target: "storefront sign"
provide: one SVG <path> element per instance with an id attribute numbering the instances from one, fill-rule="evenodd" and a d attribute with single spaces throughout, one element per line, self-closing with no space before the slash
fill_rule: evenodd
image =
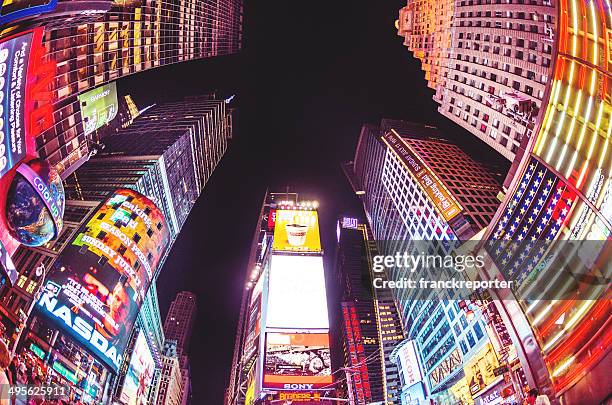
<path id="1" fill-rule="evenodd" d="M 508 367 L 509 366 L 505 365 L 494 369 L 493 372 L 493 373 L 495 376 L 499 376 L 507 372 L 508 372 Z"/>
<path id="2" fill-rule="evenodd" d="M 46 354 L 42 349 L 33 343 L 32 342 L 29 348 L 35 355 L 41 359 L 45 359 L 44 358 Z"/>
<path id="3" fill-rule="evenodd" d="M 57 362 L 54 362 L 52 367 L 55 371 L 66 379 L 74 384 L 78 384 L 78 379 L 75 373 L 66 368 L 62 363 L 55 361 Z"/>

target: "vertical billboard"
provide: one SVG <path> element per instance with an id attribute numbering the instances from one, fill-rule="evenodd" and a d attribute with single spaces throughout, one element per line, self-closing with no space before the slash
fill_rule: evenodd
<path id="1" fill-rule="evenodd" d="M 155 368 L 155 363 L 152 355 L 144 335 L 142 331 L 139 331 L 135 344 L 133 352 L 131 356 L 128 368 L 120 395 L 120 399 L 121 403 L 129 405 L 135 405 L 148 404 L 147 395 L 152 379 Z"/>
<path id="2" fill-rule="evenodd" d="M 317 212 L 308 210 L 276 210 L 274 229 L 274 240 L 272 249 L 275 251 L 294 252 L 310 252 L 317 253 L 321 252 L 321 248 Z"/>
<path id="3" fill-rule="evenodd" d="M 481 391 L 498 378 L 493 371 L 501 366 L 498 361 L 491 344 L 488 343 L 467 361 L 464 364 L 465 379 L 468 383 L 470 394 L 474 396 Z"/>
<path id="4" fill-rule="evenodd" d="M 292 390 L 308 390 L 329 388 L 332 383 L 330 346 L 328 333 L 287 333 L 267 332 L 266 337 L 266 350 L 264 364 L 263 388 L 268 388 Z"/>
<path id="5" fill-rule="evenodd" d="M 26 105 L 26 93 L 28 64 L 30 63 L 30 54 L 35 33 L 31 31 L 18 36 L 0 42 L 0 178 L 10 170 L 26 156 L 26 138 L 24 120 Z"/>
<path id="6" fill-rule="evenodd" d="M 84 129 L 86 135 L 111 122 L 116 117 L 118 110 L 118 103 L 116 85 L 114 81 L 81 94 L 78 97 L 81 108 L 81 112 Z"/>
<path id="7" fill-rule="evenodd" d="M 123 353 L 126 347 L 132 327 L 155 272 L 168 247 L 169 235 L 161 210 L 148 199 L 134 190 L 119 189 L 99 207 L 81 228 L 71 244 L 66 246 L 56 260 L 49 274 L 44 292 L 38 302 L 37 309 L 45 316 L 49 318 L 115 371 L 120 367 Z"/>
<path id="8" fill-rule="evenodd" d="M 313 329 L 329 329 L 323 260 L 322 256 L 273 255 L 271 259 L 266 324 L 266 328 Z"/>
<path id="9" fill-rule="evenodd" d="M 401 369 L 404 380 L 404 384 L 409 387 L 418 382 L 422 381 L 422 377 L 419 366 L 417 352 L 416 353 L 415 341 L 411 340 L 407 342 L 398 350 L 397 355 L 400 361 Z"/>

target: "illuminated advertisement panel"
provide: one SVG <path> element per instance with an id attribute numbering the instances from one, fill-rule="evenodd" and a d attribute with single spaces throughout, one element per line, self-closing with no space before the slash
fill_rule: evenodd
<path id="1" fill-rule="evenodd" d="M 444 185 L 422 160 L 418 156 L 410 146 L 395 132 L 391 131 L 383 136 L 383 140 L 404 165 L 416 181 L 420 184 L 422 188 L 446 221 L 450 221 L 462 211 L 462 207 L 451 195 Z"/>
<path id="2" fill-rule="evenodd" d="M 462 358 L 459 349 L 455 348 L 441 363 L 432 370 L 429 376 L 429 381 L 431 389 L 434 390 L 442 383 L 452 375 L 456 373 L 460 369 L 462 365 Z"/>
<path id="3" fill-rule="evenodd" d="M 142 331 L 139 331 L 135 345 L 132 353 L 120 396 L 121 403 L 129 405 L 138 405 L 147 403 L 146 399 L 148 390 L 151 383 L 155 368 L 155 364 L 154 360 Z"/>
<path id="4" fill-rule="evenodd" d="M 34 33 L 32 31 L 22 35 L 0 42 L 0 167 L 0 178 L 10 170 L 26 156 L 26 137 L 24 125 L 27 73 Z"/>
<path id="5" fill-rule="evenodd" d="M 266 327 L 271 328 L 314 329 L 329 329 L 323 261 L 321 256 L 292 256 L 273 255 L 271 259 L 267 312 Z"/>
<path id="6" fill-rule="evenodd" d="M 401 366 L 405 384 L 406 386 L 410 386 L 418 382 L 422 381 L 422 376 L 420 370 L 414 341 L 409 341 L 399 349 L 397 353 Z"/>
<path id="7" fill-rule="evenodd" d="M 301 252 L 321 252 L 321 247 L 319 234 L 318 217 L 316 211 L 295 210 L 276 210 L 274 232 L 273 250 L 278 251 Z"/>
<path id="8" fill-rule="evenodd" d="M 0 9 L 0 24 L 5 24 L 11 21 L 51 11 L 57 6 L 57 0 L 3 0 Z"/>
<path id="9" fill-rule="evenodd" d="M 112 82 L 79 95 L 78 97 L 81 107 L 81 111 L 85 135 L 88 134 L 109 123 L 116 117 L 118 110 L 118 105 L 116 83 Z"/>
<path id="10" fill-rule="evenodd" d="M 332 382 L 331 369 L 331 359 L 328 333 L 266 333 L 266 350 L 264 364 L 263 388 L 285 389 L 297 391 L 319 389 L 329 387 Z"/>
<path id="11" fill-rule="evenodd" d="M 492 383 L 497 377 L 494 373 L 494 369 L 498 368 L 500 365 L 493 350 L 492 344 L 488 343 L 467 361 L 464 365 L 465 378 L 468 384 L 469 390 L 471 395 L 474 396 Z"/>
<path id="12" fill-rule="evenodd" d="M 65 247 L 50 270 L 44 292 L 38 302 L 37 309 L 78 341 L 115 371 L 120 367 L 122 356 L 128 342 L 132 327 L 155 271 L 168 246 L 169 234 L 161 211 L 147 198 L 132 190 L 120 189 L 104 202 L 80 230 L 71 244 Z"/>

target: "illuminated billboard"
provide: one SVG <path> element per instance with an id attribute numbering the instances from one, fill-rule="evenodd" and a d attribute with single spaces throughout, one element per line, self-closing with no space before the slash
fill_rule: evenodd
<path id="1" fill-rule="evenodd" d="M 274 232 L 273 250 L 278 251 L 301 252 L 321 252 L 321 247 L 319 234 L 318 217 L 316 211 L 297 210 L 276 210 Z"/>
<path id="2" fill-rule="evenodd" d="M 26 94 L 28 66 L 30 62 L 30 54 L 35 33 L 32 31 L 0 42 L 0 178 L 26 157 L 26 137 L 24 119 L 26 112 Z"/>
<path id="3" fill-rule="evenodd" d="M 294 391 L 320 389 L 328 387 L 332 384 L 330 347 L 328 333 L 266 333 L 266 347 L 263 383 L 263 388 L 285 389 Z"/>
<path id="4" fill-rule="evenodd" d="M 139 331 L 134 348 L 132 353 L 120 396 L 121 403 L 129 405 L 138 405 L 147 403 L 147 393 L 149 389 L 155 369 L 155 364 L 154 360 L 142 331 Z"/>
<path id="5" fill-rule="evenodd" d="M 38 302 L 37 309 L 87 348 L 115 371 L 120 367 L 122 356 L 128 342 L 132 327 L 157 267 L 168 248 L 169 234 L 161 211 L 147 198 L 132 190 L 120 189 L 107 199 L 81 228 L 71 244 L 65 247 L 50 270 L 45 290 Z"/>
<path id="6" fill-rule="evenodd" d="M 487 387 L 498 377 L 494 374 L 494 370 L 500 366 L 491 344 L 489 342 L 464 364 L 465 378 L 468 384 L 470 393 L 473 397 L 474 396 Z"/>
<path id="7" fill-rule="evenodd" d="M 457 202 L 431 169 L 425 164 L 415 152 L 394 130 L 383 136 L 383 140 L 394 154 L 397 156 L 412 176 L 419 184 L 430 200 L 446 221 L 450 221 L 462 211 L 461 205 Z"/>
<path id="8" fill-rule="evenodd" d="M 273 255 L 271 259 L 271 266 L 269 276 L 269 285 L 266 324 L 266 328 L 317 329 L 329 329 L 324 271 L 322 256 Z"/>
<path id="9" fill-rule="evenodd" d="M 3 0 L 0 9 L 0 24 L 4 25 L 11 21 L 21 19 L 26 17 L 33 16 L 46 12 L 52 11 L 57 5 L 57 0 Z"/>
<path id="10" fill-rule="evenodd" d="M 109 123 L 116 117 L 118 110 L 118 105 L 116 83 L 112 82 L 99 87 L 79 95 L 78 97 L 81 107 L 81 112 L 85 134 L 88 134 Z"/>

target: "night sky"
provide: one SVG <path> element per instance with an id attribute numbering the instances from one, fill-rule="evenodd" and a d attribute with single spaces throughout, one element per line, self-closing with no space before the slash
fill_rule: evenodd
<path id="1" fill-rule="evenodd" d="M 342 174 L 339 163 L 352 159 L 362 123 L 378 124 L 383 117 L 399 119 L 436 125 L 479 159 L 494 156 L 486 145 L 439 115 L 419 64 L 402 44 L 403 39 L 396 34 L 394 22 L 405 1 L 326 0 L 297 3 L 269 0 L 247 1 L 245 5 L 244 48 L 240 55 L 177 64 L 138 74 L 119 81 L 119 92 L 131 94 L 139 106 L 217 90 L 222 95 L 237 94 L 234 104 L 238 108 L 233 141 L 192 211 L 158 280 L 157 285 L 163 320 L 170 303 L 178 291 L 189 290 L 198 295 L 198 312 L 190 350 L 194 404 L 222 404 L 224 391 L 228 383 L 245 270 L 254 229 L 265 190 L 284 191 L 287 185 L 307 198 L 319 200 L 322 240 L 326 253 L 326 271 L 330 272 L 335 238 L 335 220 L 340 214 L 360 215 L 360 207 Z"/>

